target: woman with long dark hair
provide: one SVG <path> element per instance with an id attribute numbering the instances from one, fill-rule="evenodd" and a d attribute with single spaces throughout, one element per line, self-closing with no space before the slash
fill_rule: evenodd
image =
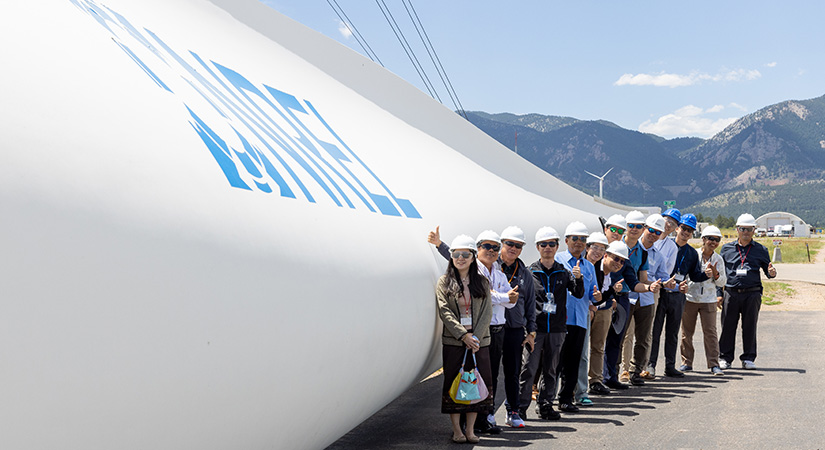
<path id="1" fill-rule="evenodd" d="M 477 249 L 475 241 L 470 236 L 460 235 L 454 239 L 451 246 L 451 256 L 446 273 L 439 278 L 436 288 L 436 298 L 439 315 L 443 323 L 442 348 L 444 381 L 442 393 L 442 413 L 450 414 L 453 433 L 452 441 L 458 443 L 464 442 L 477 443 L 479 439 L 472 430 L 478 413 L 486 413 L 492 406 L 492 396 L 488 397 L 479 402 L 467 405 L 454 402 L 449 393 L 453 381 L 464 363 L 466 372 L 472 370 L 472 359 L 468 356 L 465 362 L 466 349 L 474 353 L 478 371 L 486 386 L 488 392 L 492 392 L 489 349 L 490 341 L 489 329 L 492 316 L 491 295 L 488 280 L 479 273 L 476 258 Z M 460 418 L 462 413 L 466 413 L 466 432 L 461 429 Z"/>

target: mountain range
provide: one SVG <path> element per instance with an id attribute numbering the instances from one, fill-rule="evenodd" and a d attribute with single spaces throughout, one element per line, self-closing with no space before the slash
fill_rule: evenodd
<path id="1" fill-rule="evenodd" d="M 613 168 L 604 183 L 605 199 L 632 205 L 662 205 L 664 201 L 674 201 L 680 209 L 714 217 L 720 214 L 734 217 L 745 211 L 757 215 L 777 210 L 795 213 L 812 225 L 825 226 L 825 204 L 822 200 L 825 182 L 825 96 L 807 100 L 789 100 L 763 108 L 736 121 L 709 139 L 693 138 L 666 139 L 656 135 L 625 129 L 605 120 L 589 121 L 566 117 L 535 114 L 517 115 L 506 113 L 491 114 L 477 111 L 466 111 L 469 121 L 495 139 L 545 171 L 586 192 L 598 195 L 598 181 L 584 171 L 600 175 Z"/>

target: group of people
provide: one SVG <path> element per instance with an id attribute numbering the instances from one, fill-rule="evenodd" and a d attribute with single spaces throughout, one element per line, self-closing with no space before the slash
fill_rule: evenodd
<path id="1" fill-rule="evenodd" d="M 655 379 L 662 334 L 664 330 L 664 376 L 681 377 L 694 366 L 693 336 L 698 318 L 701 322 L 708 370 L 715 375 L 722 375 L 734 362 L 736 331 L 741 317 L 743 353 L 739 356 L 743 369 L 756 370 L 756 330 L 762 290 L 760 270 L 769 278 L 777 276 L 766 247 L 752 240 L 756 225 L 753 215 L 743 213 L 736 222 L 737 240 L 721 245 L 722 233 L 712 224 L 701 231 L 702 247 L 695 249 L 687 243 L 697 229 L 697 217 L 672 208 L 660 214 L 645 215 L 638 211 L 608 217 L 601 231 L 590 232 L 582 222 L 570 222 L 562 236 L 552 227 L 541 227 L 533 240 L 540 257 L 529 266 L 519 258 L 527 242 L 523 230 L 512 225 L 499 234 L 487 229 L 476 237 L 458 235 L 449 246 L 441 240 L 438 227 L 427 238 L 448 261 L 448 268 L 436 285 L 437 308 L 443 324 L 442 341 L 443 368 L 442 413 L 450 414 L 454 442 L 478 442 L 480 433 L 501 433 L 494 416 L 499 372 L 503 372 L 507 426 L 522 429 L 535 394 L 537 417 L 547 420 L 560 420 L 560 412 L 573 413 L 593 403 L 589 395 L 604 395 Z M 490 395 L 469 404 L 456 402 L 449 391 L 461 369 L 477 370 Z M 716 324 L 717 308 L 721 308 L 722 331 L 717 337 Z M 677 367 L 676 348 L 681 347 L 681 363 Z M 562 238 L 567 250 L 560 251 Z"/>

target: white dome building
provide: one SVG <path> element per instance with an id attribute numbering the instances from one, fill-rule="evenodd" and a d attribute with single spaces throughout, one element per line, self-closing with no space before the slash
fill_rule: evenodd
<path id="1" fill-rule="evenodd" d="M 809 237 L 811 227 L 806 223 L 801 218 L 794 214 L 786 212 L 771 212 L 760 216 L 756 220 L 757 228 L 765 228 L 771 236 L 774 232 L 778 236 Z"/>

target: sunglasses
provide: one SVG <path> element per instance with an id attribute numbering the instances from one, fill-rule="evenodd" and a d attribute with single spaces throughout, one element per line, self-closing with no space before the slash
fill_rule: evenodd
<path id="1" fill-rule="evenodd" d="M 493 244 L 485 243 L 480 245 L 481 248 L 486 250 L 490 250 L 494 252 L 498 252 L 500 250 L 500 246 Z"/>
<path id="2" fill-rule="evenodd" d="M 683 231 L 693 233 L 695 230 L 692 228 L 691 227 L 682 225 L 680 228 Z"/>
<path id="3" fill-rule="evenodd" d="M 649 226 L 648 231 L 651 233 L 657 235 L 655 236 L 660 236 L 662 233 L 662 231 L 656 230 L 650 227 Z"/>
<path id="4" fill-rule="evenodd" d="M 721 238 L 713 236 L 706 236 L 705 238 L 710 241 L 715 242 L 720 242 L 721 240 Z"/>
<path id="5" fill-rule="evenodd" d="M 555 241 L 543 241 L 545 242 L 540 242 L 536 244 L 542 248 L 549 247 L 553 248 L 557 246 L 557 242 Z"/>
<path id="6" fill-rule="evenodd" d="M 504 245 L 518 249 L 522 249 L 524 244 L 522 243 L 511 241 L 504 241 Z"/>
<path id="7" fill-rule="evenodd" d="M 610 232 L 620 234 L 618 235 L 623 235 L 623 234 L 625 230 L 621 228 L 617 227 L 610 227 L 608 228 Z"/>
<path id="8" fill-rule="evenodd" d="M 628 224 L 628 228 L 631 229 L 642 229 L 644 226 L 644 224 Z"/>
<path id="9" fill-rule="evenodd" d="M 469 259 L 472 254 L 470 251 L 454 251 L 451 253 L 451 257 L 456 260 L 461 258 L 468 259 Z"/>
<path id="10" fill-rule="evenodd" d="M 582 241 L 586 241 L 587 237 L 585 236 L 568 236 L 569 239 L 573 242 Z"/>
<path id="11" fill-rule="evenodd" d="M 752 227 L 738 227 L 738 230 L 744 232 L 753 232 L 754 230 L 754 228 Z"/>

